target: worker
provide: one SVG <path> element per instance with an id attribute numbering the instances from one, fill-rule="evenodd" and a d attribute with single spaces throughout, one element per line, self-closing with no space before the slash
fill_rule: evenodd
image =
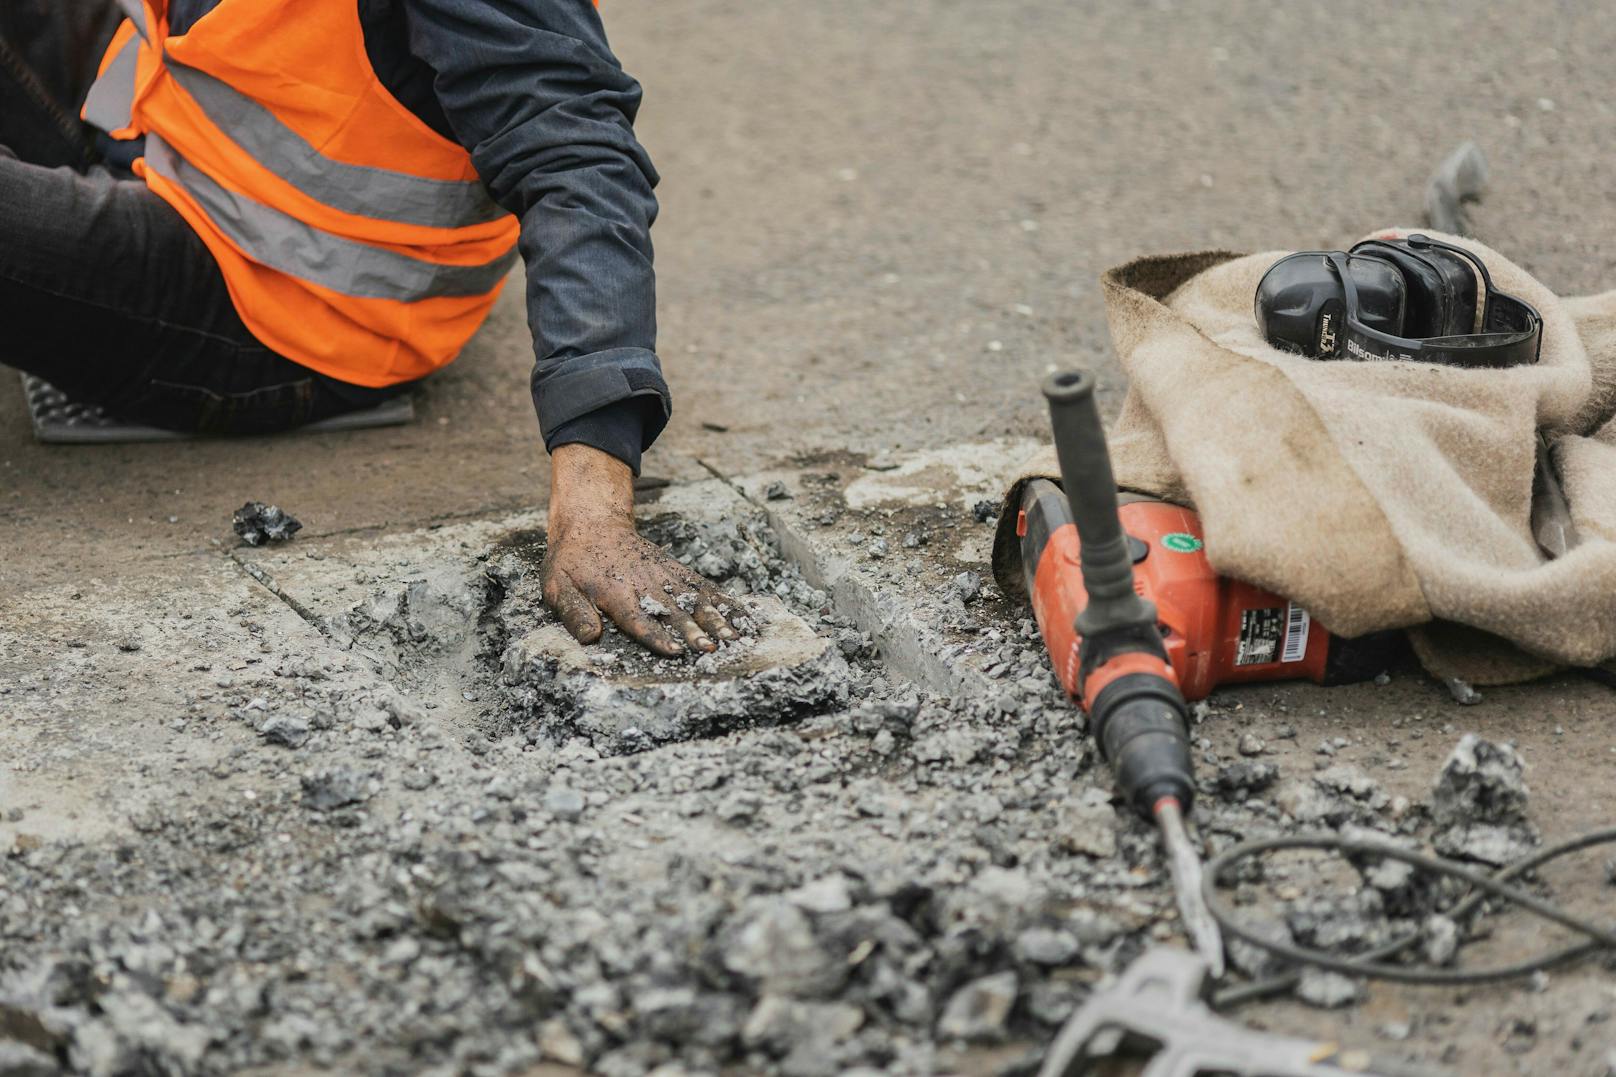
<path id="1" fill-rule="evenodd" d="M 642 93 L 611 53 L 597 9 L 584 0 L 9 0 L 0 9 L 0 362 L 44 378 L 73 398 L 130 421 L 196 434 L 260 434 L 379 404 L 451 362 L 485 318 L 520 250 L 536 360 L 530 385 L 552 470 L 544 598 L 578 640 L 598 640 L 605 617 L 655 652 L 672 656 L 734 638 L 727 597 L 635 532 L 632 484 L 643 454 L 668 421 L 671 402 L 655 350 L 655 294 L 651 239 L 656 174 L 632 127 Z"/>

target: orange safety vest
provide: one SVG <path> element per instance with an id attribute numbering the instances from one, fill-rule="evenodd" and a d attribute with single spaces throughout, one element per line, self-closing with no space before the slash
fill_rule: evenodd
<path id="1" fill-rule="evenodd" d="M 169 35 L 165 0 L 118 0 L 129 16 L 113 40 L 84 108 L 84 118 L 118 140 L 146 139 L 134 171 L 189 222 L 216 257 L 238 313 L 258 341 L 295 362 L 349 383 L 377 387 L 419 378 L 449 363 L 486 317 L 515 258 L 518 222 L 492 201 L 464 148 L 433 131 L 383 88 L 367 57 L 357 3 L 326 0 L 222 0 L 184 35 Z"/>

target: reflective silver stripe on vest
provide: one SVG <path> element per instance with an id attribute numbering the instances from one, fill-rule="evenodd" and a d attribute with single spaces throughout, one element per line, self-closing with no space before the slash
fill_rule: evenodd
<path id="1" fill-rule="evenodd" d="M 107 133 L 130 127 L 137 72 L 138 53 L 141 43 L 139 37 L 131 37 L 92 86 L 86 100 L 83 114 L 86 121 Z"/>
<path id="2" fill-rule="evenodd" d="M 141 37 L 150 40 L 150 34 L 146 17 L 146 11 L 142 0 L 118 0 L 118 5 L 133 22 L 136 30 Z"/>
<path id="3" fill-rule="evenodd" d="M 212 75 L 169 60 L 165 66 L 182 88 L 196 101 L 211 121 L 268 171 L 319 203 L 354 215 L 408 225 L 453 228 L 496 220 L 504 214 L 480 181 L 443 181 L 377 168 L 347 164 L 327 158 L 265 107 Z"/>
<path id="4" fill-rule="evenodd" d="M 184 189 L 228 238 L 257 263 L 350 297 L 411 302 L 440 297 L 484 296 L 500 283 L 517 257 L 514 248 L 493 262 L 471 266 L 454 266 L 430 262 L 322 232 L 283 213 L 224 188 L 181 157 L 156 134 L 147 136 L 146 163 L 149 168 Z"/>

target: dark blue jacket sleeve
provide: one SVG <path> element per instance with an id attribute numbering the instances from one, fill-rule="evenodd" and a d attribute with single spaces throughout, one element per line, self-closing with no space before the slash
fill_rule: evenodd
<path id="1" fill-rule="evenodd" d="M 632 128 L 642 92 L 637 82 L 624 73 L 609 47 L 598 13 L 588 0 L 405 0 L 411 51 L 433 69 L 435 91 L 448 122 L 496 200 L 521 220 L 520 249 L 527 268 L 528 315 L 537 354 L 531 387 L 546 446 L 582 441 L 614 454 L 638 471 L 640 454 L 661 433 L 670 412 L 670 397 L 657 359 L 653 255 L 649 231 L 656 215 L 656 172 Z"/>

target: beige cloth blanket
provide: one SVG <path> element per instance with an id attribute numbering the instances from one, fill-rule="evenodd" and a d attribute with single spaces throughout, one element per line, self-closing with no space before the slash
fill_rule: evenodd
<path id="1" fill-rule="evenodd" d="M 1473 249 L 1486 262 L 1497 288 L 1533 303 L 1545 319 L 1539 364 L 1504 370 L 1471 370 L 1421 363 L 1320 362 L 1276 350 L 1260 338 L 1251 309 L 1257 282 L 1283 251 L 1244 256 L 1215 252 L 1139 259 L 1103 277 L 1110 329 L 1131 386 L 1110 441 L 1119 486 L 1196 507 L 1202 518 L 1208 555 L 1216 569 L 1302 603 L 1326 627 L 1343 636 L 1407 627 L 1423 664 L 1435 674 L 1487 685 L 1524 680 L 1566 665 L 1592 665 L 1616 656 L 1616 302 L 1616 292 L 1564 300 L 1496 252 L 1470 240 L 1441 237 Z M 1580 542 L 1552 561 L 1540 552 L 1530 528 L 1536 430 L 1547 431 Z M 995 549 L 995 573 L 1008 593 L 1022 591 L 1013 510 L 1002 517 Z M 1052 448 L 1028 466 L 1023 479 L 1057 474 Z M 1005 504 L 1018 503 L 1020 482 Z"/>

